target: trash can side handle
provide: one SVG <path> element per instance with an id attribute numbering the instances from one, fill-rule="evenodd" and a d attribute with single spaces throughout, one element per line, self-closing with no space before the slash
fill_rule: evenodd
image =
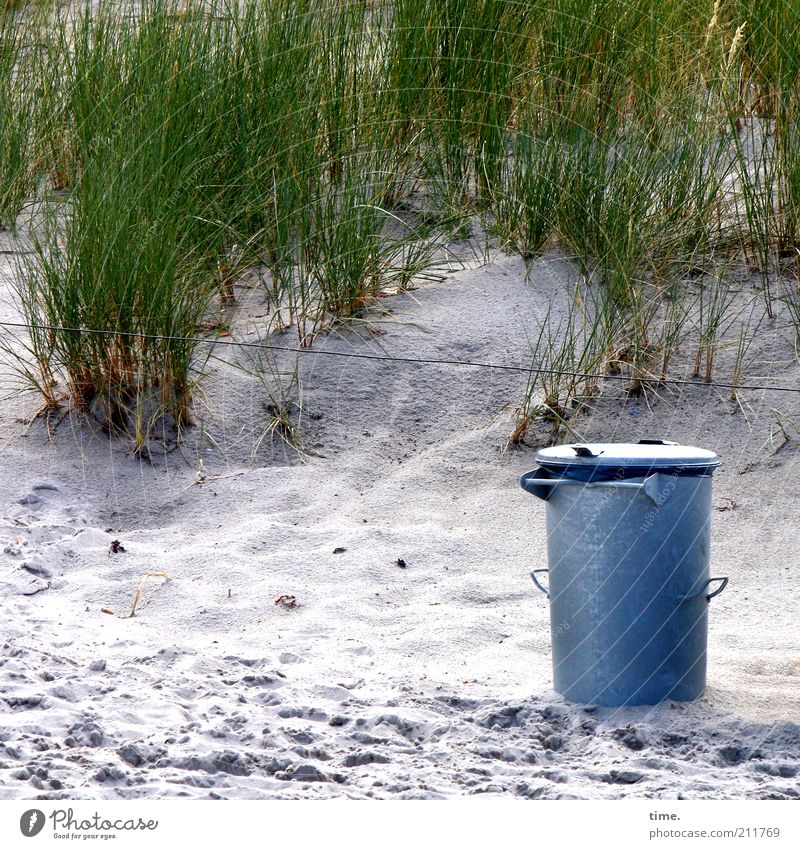
<path id="1" fill-rule="evenodd" d="M 593 486 L 595 482 L 588 482 L 580 480 L 567 478 L 546 478 L 524 477 L 521 480 L 522 488 L 530 491 L 531 487 L 542 486 L 551 486 L 551 487 L 564 485 L 581 486 Z M 634 484 L 632 486 L 641 487 L 641 484 Z"/>
<path id="2" fill-rule="evenodd" d="M 605 481 L 600 480 L 596 481 L 587 481 L 565 477 L 555 478 L 544 478 L 534 476 L 538 469 L 522 476 L 520 482 L 523 489 L 530 492 L 536 487 L 543 486 L 555 487 L 558 486 L 579 486 L 587 488 L 603 487 L 630 488 L 641 489 L 645 488 L 645 483 L 639 483 L 624 481 L 617 481 L 613 480 Z"/>
<path id="3" fill-rule="evenodd" d="M 714 597 L 720 594 L 726 587 L 729 581 L 728 576 L 723 576 L 711 578 L 706 583 L 706 588 L 711 583 L 719 581 L 720 585 L 717 589 L 705 596 L 707 601 L 709 601 Z"/>
<path id="4" fill-rule="evenodd" d="M 541 569 L 537 569 L 530 572 L 530 575 L 534 583 L 539 590 L 549 599 L 549 588 L 545 587 L 536 577 L 537 573 L 546 573 L 549 571 L 546 567 Z"/>
<path id="5" fill-rule="evenodd" d="M 564 477 L 558 478 L 550 478 L 547 471 L 538 467 L 526 473 L 520 478 L 520 485 L 526 492 L 546 501 L 549 497 L 552 487 L 565 485 L 580 486 L 586 486 L 585 482 Z"/>
<path id="6" fill-rule="evenodd" d="M 628 481 L 610 480 L 586 481 L 565 477 L 553 478 L 543 477 L 546 473 L 538 468 L 524 474 L 519 481 L 524 490 L 544 500 L 548 497 L 547 491 L 541 487 L 578 486 L 589 488 L 604 487 L 639 489 L 643 490 L 645 495 L 657 506 L 661 506 L 669 497 L 670 491 L 662 486 L 660 490 L 658 488 L 663 478 L 658 472 L 648 476 L 643 483 Z"/>
<path id="7" fill-rule="evenodd" d="M 720 594 L 726 587 L 729 581 L 727 576 L 713 577 L 706 580 L 699 591 L 690 595 L 678 596 L 677 602 L 682 603 L 699 597 L 705 595 L 707 601 Z M 720 582 L 720 586 L 711 593 L 706 594 L 709 585 L 715 582 Z"/>

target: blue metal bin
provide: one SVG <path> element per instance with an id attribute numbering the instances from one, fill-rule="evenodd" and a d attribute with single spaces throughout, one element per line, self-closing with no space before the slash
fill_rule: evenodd
<path id="1" fill-rule="evenodd" d="M 570 701 L 608 706 L 651 704 L 667 699 L 696 700 L 705 690 L 708 602 L 726 587 L 727 577 L 710 578 L 709 563 L 712 474 L 720 461 L 714 452 L 660 440 L 644 440 L 638 443 L 573 444 L 543 449 L 536 454 L 537 468 L 521 477 L 522 488 L 546 502 L 548 568 L 531 572 L 535 584 L 549 597 L 550 607 L 554 689 Z M 547 572 L 547 587 L 538 577 Z"/>

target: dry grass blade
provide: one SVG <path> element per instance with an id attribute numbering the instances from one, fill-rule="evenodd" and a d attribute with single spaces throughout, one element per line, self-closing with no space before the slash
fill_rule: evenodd
<path id="1" fill-rule="evenodd" d="M 138 585 L 133 598 L 130 612 L 126 618 L 133 618 L 145 584 L 151 578 L 163 578 L 165 582 L 170 581 L 172 577 L 167 574 L 168 573 L 151 571 L 146 573 Z"/>

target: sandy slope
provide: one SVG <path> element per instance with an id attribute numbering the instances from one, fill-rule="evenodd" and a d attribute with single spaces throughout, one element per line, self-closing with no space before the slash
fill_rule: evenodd
<path id="1" fill-rule="evenodd" d="M 797 529 L 800 524 L 799 433 L 776 455 L 765 443 L 776 407 L 791 415 L 798 401 L 775 393 L 747 393 L 747 417 L 723 395 L 702 387 L 647 403 L 607 397 L 577 425 L 589 439 L 624 440 L 656 435 L 713 448 L 725 459 L 714 486 L 718 507 L 737 506 L 715 512 L 712 572 L 731 575 L 731 586 L 712 605 L 708 695 L 697 703 L 619 710 L 587 710 L 565 703 L 551 691 L 547 607 L 526 574 L 545 559 L 544 510 L 518 488 L 518 475 L 533 465 L 533 449 L 501 451 L 524 378 L 503 372 L 306 356 L 302 360 L 306 415 L 305 462 L 285 462 L 279 443 L 252 451 L 265 422 L 263 389 L 244 372 L 218 360 L 208 363 L 206 430 L 219 448 L 191 439 L 184 449 L 143 462 L 67 417 L 49 443 L 42 425 L 16 421 L 36 407 L 32 398 L 7 401 L 0 410 L 0 792 L 2 798 L 266 797 L 436 797 L 489 792 L 530 798 L 621 797 L 796 798 L 800 755 L 800 652 L 797 635 Z M 342 330 L 318 348 L 527 363 L 532 321 L 574 271 L 555 255 L 537 262 L 527 285 L 518 260 L 498 254 L 489 265 L 458 270 L 441 283 L 385 301 L 375 329 Z M 753 366 L 783 380 L 797 377 L 788 342 L 780 341 Z M 172 581 L 149 580 L 134 618 L 124 618 L 138 582 L 147 571 L 168 572 Z M 257 314 L 259 303 L 251 294 L 241 320 Z M 294 609 L 273 603 L 283 593 L 297 597 Z M 193 486 L 200 456 L 209 479 Z M 15 315 L 5 296 L 0 312 Z M 112 555 L 114 538 L 126 549 Z"/>

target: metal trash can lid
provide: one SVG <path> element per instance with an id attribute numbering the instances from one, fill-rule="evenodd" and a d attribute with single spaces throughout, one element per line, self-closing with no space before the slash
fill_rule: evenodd
<path id="1" fill-rule="evenodd" d="M 668 471 L 690 475 L 710 474 L 720 463 L 720 459 L 713 451 L 662 440 L 648 439 L 633 443 L 596 443 L 582 444 L 576 443 L 545 448 L 537 452 L 536 461 L 540 466 L 572 476 L 575 473 L 595 471 L 607 473 L 612 470 L 624 470 L 626 477 L 637 473 L 664 472 Z"/>

